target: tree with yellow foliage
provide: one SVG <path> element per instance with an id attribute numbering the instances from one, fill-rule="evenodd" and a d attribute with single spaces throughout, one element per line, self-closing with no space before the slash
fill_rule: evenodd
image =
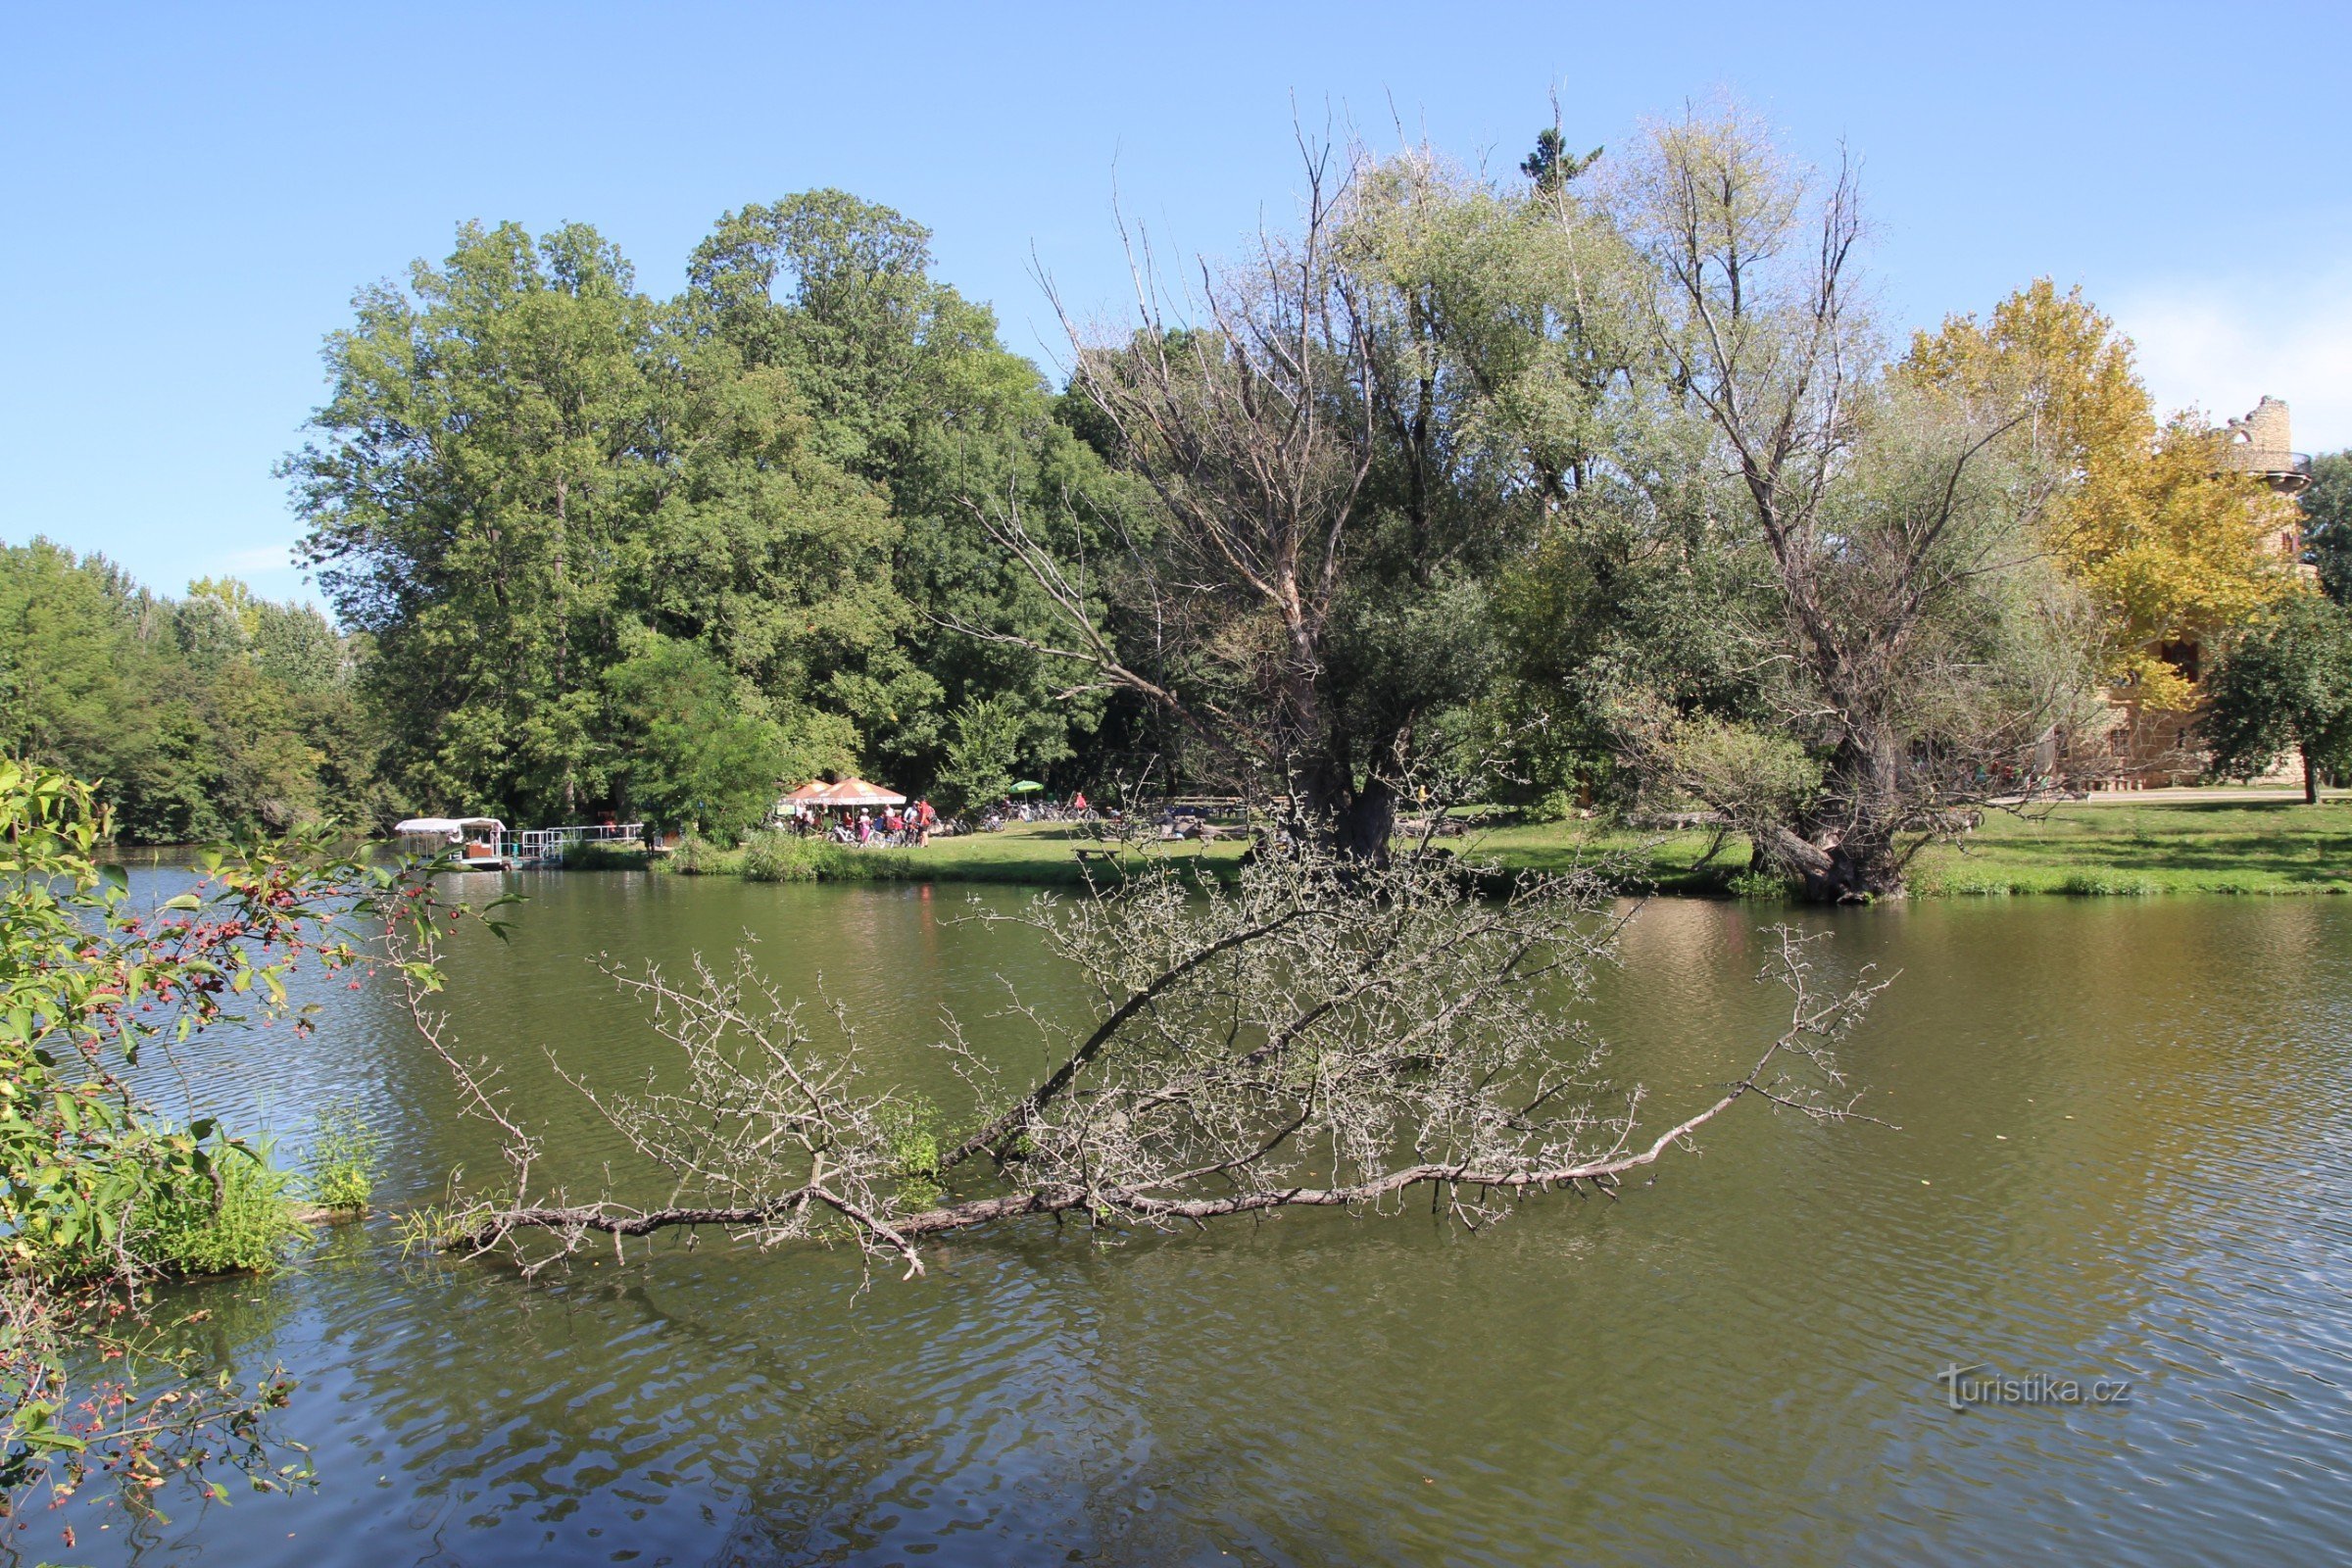
<path id="1" fill-rule="evenodd" d="M 2165 652 L 2239 624 L 2301 586 L 2292 562 L 2276 551 L 2275 541 L 2297 521 L 2294 506 L 2253 477 L 2225 468 L 2221 433 L 2194 412 L 2160 422 L 2132 362 L 2132 344 L 2075 288 L 2062 294 L 2044 277 L 1998 304 L 1985 323 L 1971 315 L 1950 317 L 1937 333 L 1919 332 L 1895 374 L 1996 409 L 2019 420 L 2012 439 L 2025 443 L 2054 487 L 2043 522 L 2048 548 L 2100 610 L 2105 629 L 2105 670 L 2112 683 L 2144 708 L 2177 710 L 2195 704 L 2194 676 Z"/>

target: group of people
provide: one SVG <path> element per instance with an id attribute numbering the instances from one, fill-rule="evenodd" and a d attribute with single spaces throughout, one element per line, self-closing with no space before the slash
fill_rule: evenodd
<path id="1" fill-rule="evenodd" d="M 818 801 L 789 801 L 779 805 L 775 823 L 800 834 L 820 833 L 835 843 L 858 847 L 927 847 L 934 834 L 953 831 L 926 797 L 905 806 L 852 808 Z M 1011 823 L 1092 820 L 1099 814 L 1081 790 L 1062 802 L 1004 799 L 980 813 L 976 823 L 966 821 L 964 832 L 975 826 L 990 832 Z"/>
<path id="2" fill-rule="evenodd" d="M 853 821 L 846 814 L 832 826 L 831 835 L 836 842 L 860 847 L 927 847 L 939 821 L 937 812 L 926 798 L 905 808 L 885 807 L 879 816 L 870 808 L 860 808 Z"/>

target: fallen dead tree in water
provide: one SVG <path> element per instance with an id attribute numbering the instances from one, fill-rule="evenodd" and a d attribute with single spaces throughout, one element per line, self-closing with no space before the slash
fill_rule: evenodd
<path id="1" fill-rule="evenodd" d="M 1085 976 L 1096 1004 L 1075 1026 L 1014 997 L 1008 1010 L 1038 1037 L 1049 1071 L 1019 1082 L 972 1047 L 952 1016 L 939 1043 L 969 1089 L 974 1111 L 953 1125 L 923 1101 L 871 1081 L 853 1020 L 837 1005 L 815 1023 L 740 954 L 723 969 L 698 960 L 684 977 L 607 966 L 616 983 L 642 1000 L 668 1054 L 641 1084 L 617 1088 L 556 1068 L 670 1184 L 667 1202 L 575 1201 L 537 1181 L 540 1150 L 487 1064 L 460 1052 L 421 992 L 411 995 L 422 1036 L 454 1074 L 470 1108 L 502 1129 L 510 1172 L 499 1193 L 469 1195 L 410 1220 L 413 1240 L 460 1254 L 506 1253 L 530 1271 L 575 1251 L 673 1230 L 717 1229 L 761 1247 L 796 1241 L 849 1243 L 921 1272 L 920 1242 L 1027 1215 L 1080 1216 L 1096 1224 L 1166 1228 L 1298 1206 L 1385 1210 L 1420 1188 L 1466 1225 L 1488 1224 L 1534 1191 L 1609 1191 L 1746 1098 L 1824 1122 L 1857 1114 L 1831 1049 L 1881 988 L 1866 973 L 1842 990 L 1820 986 L 1806 940 L 1785 930 L 1767 973 L 1790 992 L 1789 1022 L 1710 1099 L 1664 1123 L 1646 1123 L 1642 1089 L 1612 1090 L 1581 1008 L 1627 919 L 1598 869 L 1524 882 L 1505 900 L 1478 899 L 1457 866 L 1421 856 L 1371 870 L 1313 851 L 1259 862 L 1226 885 L 1166 862 L 1094 899 L 1038 898 L 1016 914 L 978 909 L 975 920 L 1023 924 Z"/>

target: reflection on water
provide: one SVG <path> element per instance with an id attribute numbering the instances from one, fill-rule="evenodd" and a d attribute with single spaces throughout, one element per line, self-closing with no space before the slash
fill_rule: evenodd
<path id="1" fill-rule="evenodd" d="M 289 1426 L 318 1448 L 318 1493 L 206 1509 L 185 1498 L 141 1539 L 80 1514 L 84 1557 L 248 1564 L 576 1562 L 1833 1562 L 2335 1559 L 2352 1544 L 2352 1313 L 2341 1261 L 2352 1239 L 2352 911 L 2331 901 L 2042 902 L 1885 908 L 1831 917 L 1836 964 L 1901 971 L 1847 1055 L 1894 1132 L 1742 1113 L 1616 1205 L 1562 1197 L 1473 1238 L 1430 1220 L 1315 1214 L 1115 1245 L 1048 1224 L 940 1246 L 923 1280 L 865 1279 L 855 1256 L 665 1245 L 645 1267 L 591 1266 L 536 1290 L 492 1267 L 401 1261 L 381 1223 L 340 1234 L 281 1282 L 203 1287 L 222 1354 L 252 1368 L 281 1358 L 303 1383 Z M 1067 983 L 1020 933 L 956 922 L 964 898 L 948 890 L 769 887 L 618 875 L 533 878 L 514 944 L 460 952 L 453 997 L 466 1044 L 496 1054 L 583 1186 L 622 1151 L 555 1082 L 543 1053 L 608 1078 L 644 1070 L 645 1032 L 586 962 L 596 953 L 673 964 L 749 938 L 794 990 L 843 999 L 893 1072 L 950 1092 L 924 1050 L 953 1004 L 993 1051 L 1036 1053 L 1002 1017 L 1001 972 L 1027 1000 L 1068 1005 Z M 1752 907 L 1688 902 L 1643 910 L 1599 1000 L 1619 1074 L 1650 1083 L 1660 1110 L 1698 1101 L 1778 1024 L 1783 996 L 1751 980 L 1766 952 Z M 450 1167 L 494 1159 L 384 997 L 359 994 L 311 1041 L 258 1038 L 204 1080 L 213 1106 L 299 1137 L 317 1104 L 347 1099 L 390 1136 L 394 1201 L 432 1194 Z M 2130 1406 L 1946 1409 L 1935 1373 L 1977 1361 L 2004 1374 L 2132 1378 Z"/>

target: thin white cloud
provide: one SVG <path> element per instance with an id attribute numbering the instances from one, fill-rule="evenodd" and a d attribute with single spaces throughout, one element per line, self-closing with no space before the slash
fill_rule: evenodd
<path id="1" fill-rule="evenodd" d="M 239 551 L 220 559 L 220 570 L 231 575 L 283 571 L 295 569 L 290 543 Z"/>
<path id="2" fill-rule="evenodd" d="M 2137 344 L 2140 368 L 2161 409 L 2199 407 L 2218 421 L 2246 413 L 2266 394 L 2290 405 L 2295 448 L 2312 453 L 2352 447 L 2352 273 L 2340 273 L 2314 284 L 2281 290 L 2274 277 L 2258 285 L 2221 281 L 2174 283 L 2121 296 L 2115 314 L 2119 324 Z"/>
<path id="3" fill-rule="evenodd" d="M 212 558 L 200 575 L 239 577 L 263 597 L 308 605 L 332 616 L 314 585 L 305 579 L 293 558 L 295 544 L 291 541 L 277 545 L 254 547 Z"/>

